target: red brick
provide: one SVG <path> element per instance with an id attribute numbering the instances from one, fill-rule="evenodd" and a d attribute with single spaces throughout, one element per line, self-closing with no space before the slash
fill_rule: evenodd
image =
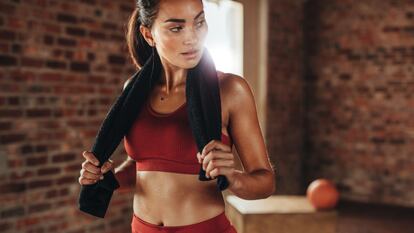
<path id="1" fill-rule="evenodd" d="M 9 17 L 8 18 L 8 27 L 14 29 L 14 30 L 19 29 L 24 29 L 25 27 L 25 23 L 24 19 L 11 16 Z"/>
<path id="2" fill-rule="evenodd" d="M 5 117 L 9 117 L 13 118 L 20 117 L 23 115 L 23 111 L 19 109 L 0 109 L 0 116 L 1 118 Z"/>
<path id="3" fill-rule="evenodd" d="M 57 167 L 52 167 L 54 168 L 42 168 L 38 169 L 37 173 L 39 177 L 40 176 L 49 175 L 60 174 L 61 169 Z"/>
<path id="4" fill-rule="evenodd" d="M 27 117 L 35 118 L 36 117 L 50 117 L 52 113 L 51 109 L 28 109 L 26 112 Z"/>
<path id="5" fill-rule="evenodd" d="M 44 44 L 49 45 L 53 45 L 55 41 L 55 38 L 51 35 L 45 35 L 43 38 Z"/>
<path id="6" fill-rule="evenodd" d="M 46 180 L 36 180 L 27 182 L 27 188 L 30 189 L 42 188 L 51 186 L 53 184 L 53 180 L 49 179 L 44 179 Z"/>
<path id="7" fill-rule="evenodd" d="M 3 219 L 10 218 L 12 217 L 23 216 L 25 213 L 24 207 L 20 206 L 15 207 L 6 209 L 2 209 L 2 211 L 0 213 L 0 217 Z"/>
<path id="8" fill-rule="evenodd" d="M 3 131 L 7 131 L 11 129 L 12 127 L 12 123 L 10 122 L 0 122 L 0 132 Z"/>
<path id="9" fill-rule="evenodd" d="M 43 21 L 42 26 L 46 31 L 46 32 L 55 34 L 59 35 L 59 34 L 61 31 L 61 26 L 58 24 L 48 22 L 44 22 Z"/>
<path id="10" fill-rule="evenodd" d="M 90 70 L 90 68 L 89 63 L 75 62 L 71 62 L 70 67 L 71 70 L 77 72 L 89 72 Z"/>
<path id="11" fill-rule="evenodd" d="M 2 190 L 2 194 L 15 193 L 22 193 L 26 191 L 26 184 L 24 183 L 14 182 L 12 183 L 4 183 L 0 184 L 0 190 Z"/>
<path id="12" fill-rule="evenodd" d="M 5 55 L 0 55 L 0 66 L 15 66 L 17 65 L 17 61 L 16 57 Z"/>
<path id="13" fill-rule="evenodd" d="M 28 213 L 31 214 L 40 212 L 44 212 L 50 210 L 50 209 L 52 205 L 49 203 L 38 203 L 28 206 Z"/>
<path id="14" fill-rule="evenodd" d="M 74 24 L 78 23 L 78 20 L 76 16 L 75 15 L 60 13 L 58 13 L 57 16 L 57 20 L 61 22 Z"/>
<path id="15" fill-rule="evenodd" d="M 44 65 L 44 61 L 40 59 L 31 58 L 27 57 L 22 57 L 21 60 L 21 65 L 27 67 L 34 67 L 38 68 L 43 66 Z"/>
<path id="16" fill-rule="evenodd" d="M 52 158 L 52 162 L 55 163 L 66 162 L 74 160 L 76 157 L 77 156 L 73 153 L 61 153 L 63 154 L 54 155 Z"/>
<path id="17" fill-rule="evenodd" d="M 14 31 L 8 30 L 0 30 L 0 40 L 12 41 L 16 39 L 16 35 Z"/>
<path id="18" fill-rule="evenodd" d="M 72 184 L 76 182 L 77 182 L 77 178 L 72 176 L 65 176 L 67 177 L 63 177 L 56 180 L 56 183 L 57 185 Z M 61 194 L 62 196 L 62 191 Z"/>
<path id="19" fill-rule="evenodd" d="M 12 172 L 10 175 L 11 180 L 15 181 L 20 180 L 24 180 L 28 178 L 33 177 L 34 173 L 35 172 L 30 171 L 27 171 L 19 173 L 17 172 Z"/>
<path id="20" fill-rule="evenodd" d="M 105 33 L 97 31 L 90 31 L 89 34 L 90 37 L 94 39 L 100 40 L 104 40 L 108 37 L 107 36 Z"/>
<path id="21" fill-rule="evenodd" d="M 84 29 L 77 27 L 67 27 L 66 29 L 66 33 L 69 35 L 74 36 L 78 36 L 82 37 L 86 35 L 86 31 Z"/>
<path id="22" fill-rule="evenodd" d="M 48 61 L 46 61 L 46 66 L 53 69 L 63 69 L 63 70 L 67 68 L 66 62 L 62 61 L 50 60 Z"/>
<path id="23" fill-rule="evenodd" d="M 8 144 L 21 142 L 26 139 L 25 134 L 7 134 L 5 135 L 0 135 L 0 144 Z"/>
<path id="24" fill-rule="evenodd" d="M 73 39 L 65 38 L 58 38 L 57 40 L 57 44 L 61 46 L 69 47 L 73 47 L 77 45 L 77 41 Z"/>
<path id="25" fill-rule="evenodd" d="M 0 3 L 0 12 L 4 13 L 5 14 L 13 15 L 15 13 L 16 9 L 16 7 L 10 4 L 5 3 L 1 2 Z"/>
<path id="26" fill-rule="evenodd" d="M 44 156 L 40 157 L 30 157 L 26 159 L 26 165 L 29 166 L 35 166 L 42 165 L 47 163 L 48 158 L 47 156 Z"/>
<path id="27" fill-rule="evenodd" d="M 127 62 L 126 61 L 125 57 L 116 55 L 109 55 L 108 58 L 108 63 L 112 64 L 123 65 Z"/>
<path id="28" fill-rule="evenodd" d="M 12 230 L 13 224 L 14 223 L 8 222 L 1 222 L 0 225 L 0 232 L 6 232 L 10 230 L 11 228 Z"/>
<path id="29" fill-rule="evenodd" d="M 9 53 L 10 47 L 8 43 L 0 43 L 0 52 L 5 53 Z"/>

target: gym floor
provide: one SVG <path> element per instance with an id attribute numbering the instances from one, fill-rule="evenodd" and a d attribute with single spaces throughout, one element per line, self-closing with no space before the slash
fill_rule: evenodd
<path id="1" fill-rule="evenodd" d="M 414 208 L 402 207 L 380 204 L 370 204 L 347 201 L 340 201 L 337 207 L 339 215 L 337 232 L 340 233 L 414 233 Z"/>

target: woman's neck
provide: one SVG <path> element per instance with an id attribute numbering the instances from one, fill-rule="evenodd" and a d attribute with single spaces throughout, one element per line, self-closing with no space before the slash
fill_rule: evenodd
<path id="1" fill-rule="evenodd" d="M 188 73 L 188 69 L 182 68 L 168 64 L 168 62 L 162 62 L 163 67 L 163 71 L 161 75 L 161 77 L 158 84 L 160 85 L 165 92 L 167 94 L 186 83 L 187 73 Z"/>

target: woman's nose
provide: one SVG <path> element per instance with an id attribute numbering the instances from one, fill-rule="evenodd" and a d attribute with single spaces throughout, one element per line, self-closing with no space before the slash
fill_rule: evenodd
<path id="1" fill-rule="evenodd" d="M 190 29 L 186 32 L 184 43 L 186 45 L 192 45 L 197 43 L 198 37 L 198 36 L 195 29 L 192 28 Z"/>

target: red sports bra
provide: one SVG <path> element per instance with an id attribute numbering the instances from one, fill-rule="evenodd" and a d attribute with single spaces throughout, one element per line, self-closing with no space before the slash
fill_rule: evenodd
<path id="1" fill-rule="evenodd" d="M 162 171 L 192 174 L 198 174 L 201 166 L 198 162 L 197 157 L 197 146 L 190 127 L 185 103 L 171 113 L 159 113 L 154 111 L 150 105 L 148 100 L 135 121 L 127 135 L 124 136 L 124 146 L 127 153 L 130 157 L 136 161 L 136 171 Z M 230 137 L 222 133 L 221 138 L 222 142 L 230 146 L 232 145 L 232 141 Z"/>

